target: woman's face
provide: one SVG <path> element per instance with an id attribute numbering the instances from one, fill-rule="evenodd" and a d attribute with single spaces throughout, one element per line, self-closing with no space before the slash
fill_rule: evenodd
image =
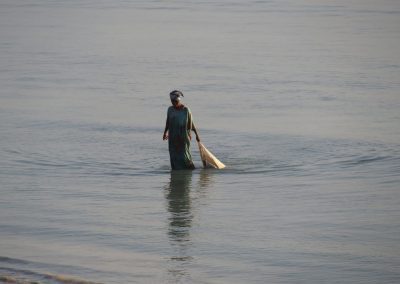
<path id="1" fill-rule="evenodd" d="M 171 100 L 172 105 L 175 106 L 175 107 L 180 105 L 180 101 L 178 100 Z"/>

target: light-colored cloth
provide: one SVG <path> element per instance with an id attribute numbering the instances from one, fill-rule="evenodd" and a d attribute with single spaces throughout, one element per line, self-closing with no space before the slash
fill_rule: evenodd
<path id="1" fill-rule="evenodd" d="M 193 127 L 193 123 L 192 116 L 191 112 L 189 108 L 185 106 L 181 106 L 180 108 L 176 108 L 173 106 L 168 107 L 167 119 L 169 135 L 168 139 L 171 167 L 173 170 L 190 169 L 194 169 L 194 166 L 190 150 L 190 139 L 189 134 Z"/>
<path id="2" fill-rule="evenodd" d="M 218 169 L 222 169 L 226 167 L 225 164 L 224 164 L 213 155 L 201 142 L 198 142 L 200 156 L 202 160 L 204 168 L 206 168 L 209 166 L 211 166 Z"/>

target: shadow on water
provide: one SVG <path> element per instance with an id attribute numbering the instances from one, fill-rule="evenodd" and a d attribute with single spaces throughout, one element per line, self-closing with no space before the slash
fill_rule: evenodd
<path id="1" fill-rule="evenodd" d="M 212 184 L 212 173 L 207 170 L 201 169 L 198 175 L 198 171 L 171 171 L 170 180 L 166 187 L 165 196 L 167 203 L 167 209 L 170 214 L 167 234 L 171 244 L 172 252 L 170 259 L 171 266 L 168 272 L 175 282 L 190 280 L 190 275 L 188 271 L 188 267 L 193 260 L 190 252 L 193 245 L 191 234 L 191 230 L 195 212 L 194 208 L 200 204 L 199 199 L 204 199 L 208 190 Z M 193 176 L 198 177 L 198 181 L 193 183 Z"/>

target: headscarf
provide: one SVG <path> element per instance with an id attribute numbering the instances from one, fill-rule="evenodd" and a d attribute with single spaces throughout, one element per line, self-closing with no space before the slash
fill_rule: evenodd
<path id="1" fill-rule="evenodd" d="M 178 90 L 173 90 L 175 91 L 170 92 L 170 99 L 173 101 L 180 101 L 182 97 L 184 97 L 182 92 Z"/>

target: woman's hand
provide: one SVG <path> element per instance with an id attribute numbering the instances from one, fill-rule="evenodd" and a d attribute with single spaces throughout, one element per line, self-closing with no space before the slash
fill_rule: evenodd
<path id="1" fill-rule="evenodd" d="M 164 141 L 168 139 L 168 134 L 166 133 L 163 134 L 163 139 Z"/>

